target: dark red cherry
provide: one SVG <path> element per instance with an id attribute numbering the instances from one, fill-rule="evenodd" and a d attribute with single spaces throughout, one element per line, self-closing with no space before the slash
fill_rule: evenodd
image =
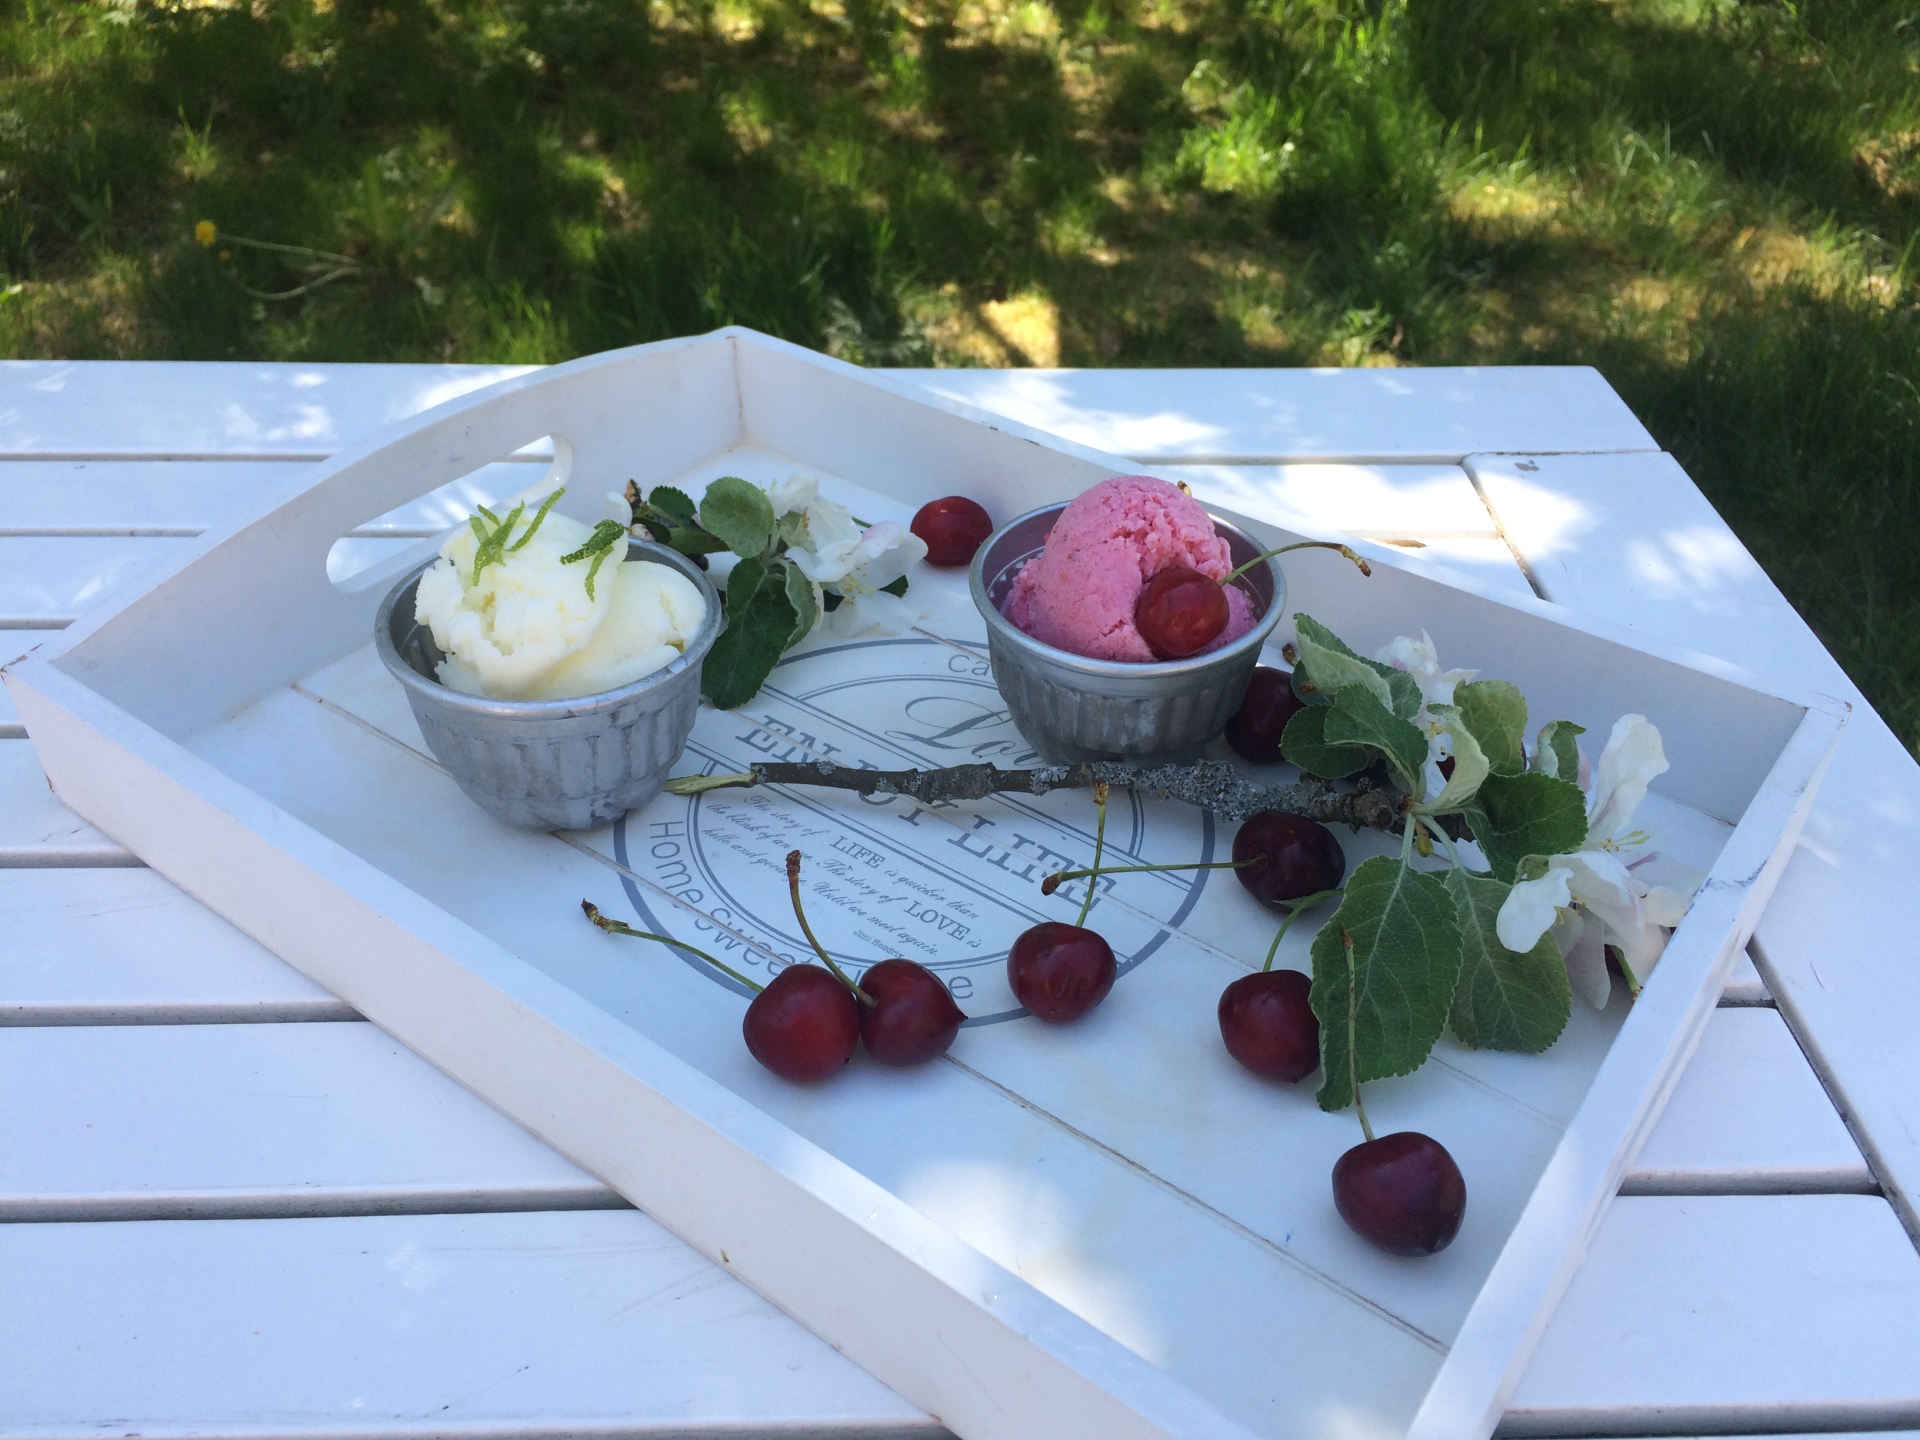
<path id="1" fill-rule="evenodd" d="M 796 963 L 781 971 L 749 1004 L 743 1022 L 743 1033 L 748 1049 L 761 1064 L 783 1078 L 800 1082 L 818 1081 L 831 1076 L 847 1064 L 861 1036 L 857 1002 L 845 985 L 823 966 Z"/>
<path id="2" fill-rule="evenodd" d="M 1116 960 L 1108 942 L 1093 930 L 1050 920 L 1029 928 L 1016 939 L 1008 957 L 1009 982 L 1016 997 L 1036 1018 L 1049 1023 L 1063 1023 L 1079 1018 L 1100 1003 L 1113 987 L 1117 972 Z"/>
<path id="3" fill-rule="evenodd" d="M 907 959 L 893 958 L 872 965 L 859 977 L 858 986 L 875 1000 L 871 1006 L 861 1006 L 859 1033 L 873 1059 L 890 1066 L 912 1066 L 935 1058 L 947 1051 L 965 1018 L 944 983 L 927 968 Z"/>
<path id="4" fill-rule="evenodd" d="M 1262 904 L 1277 911 L 1286 911 L 1288 903 L 1320 891 L 1336 889 L 1344 878 L 1345 856 L 1337 840 L 1323 824 L 1285 812 L 1269 810 L 1255 813 L 1241 825 L 1233 840 L 1232 857 L 1235 863 L 1265 857 L 1234 871 L 1240 882 Z"/>
<path id="5" fill-rule="evenodd" d="M 1236 979 L 1224 991 L 1218 1004 L 1218 1018 L 1224 1045 L 1236 1061 L 1257 1075 L 1290 1083 L 1304 1079 L 1319 1067 L 1319 1023 L 1309 1004 L 1310 978 L 1301 972 L 1285 969 L 1252 973 Z"/>
<path id="6" fill-rule="evenodd" d="M 960 496 L 949 496 L 929 502 L 918 510 L 908 528 L 928 546 L 927 562 L 935 566 L 956 567 L 968 565 L 980 545 L 993 532 L 993 524 L 986 510 L 973 500 Z"/>
<path id="7" fill-rule="evenodd" d="M 1218 582 L 1188 567 L 1174 566 L 1161 570 L 1148 580 L 1137 600 L 1134 615 L 1135 625 L 1156 657 L 1162 660 L 1180 659 L 1198 653 L 1219 636 L 1226 626 L 1230 614 L 1225 592 Z"/>
<path id="8" fill-rule="evenodd" d="M 1271 667 L 1261 666 L 1255 669 L 1240 707 L 1226 725 L 1225 738 L 1235 752 L 1251 762 L 1265 764 L 1279 763 L 1282 759 L 1280 741 L 1286 725 L 1305 705 L 1294 692 L 1291 673 Z"/>
<path id="9" fill-rule="evenodd" d="M 1333 1196 L 1340 1215 L 1354 1231 L 1383 1250 L 1402 1256 L 1431 1255 L 1445 1248 L 1459 1232 L 1467 1202 L 1463 1175 L 1447 1150 L 1431 1137 L 1417 1132 L 1397 1132 L 1357 1145 L 1341 1156 L 1332 1171 Z"/>

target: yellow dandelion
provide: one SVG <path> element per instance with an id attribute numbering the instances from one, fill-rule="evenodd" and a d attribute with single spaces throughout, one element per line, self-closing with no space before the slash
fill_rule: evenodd
<path id="1" fill-rule="evenodd" d="M 195 241 L 203 247 L 211 247 L 215 242 L 218 232 L 215 223 L 210 220 L 204 219 L 196 223 L 193 233 Z"/>

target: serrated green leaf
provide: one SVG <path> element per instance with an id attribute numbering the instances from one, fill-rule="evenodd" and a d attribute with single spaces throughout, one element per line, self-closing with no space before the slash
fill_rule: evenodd
<path id="1" fill-rule="evenodd" d="M 1585 732 L 1585 728 L 1569 721 L 1550 721 L 1542 726 L 1537 739 L 1530 769 L 1557 778 L 1577 782 L 1579 762 L 1577 737 Z"/>
<path id="2" fill-rule="evenodd" d="M 1328 704 L 1300 710 L 1288 723 L 1283 732 L 1281 747 L 1283 757 L 1308 773 L 1326 779 L 1344 778 L 1365 769 L 1371 760 L 1370 753 L 1361 747 L 1326 743 L 1324 727 L 1331 710 Z"/>
<path id="3" fill-rule="evenodd" d="M 1329 697 L 1347 684 L 1360 683 L 1369 688 L 1390 712 L 1402 719 L 1411 719 L 1421 709 L 1422 699 L 1417 684 L 1407 672 L 1357 654 L 1327 628 L 1306 614 L 1296 614 L 1296 648 L 1306 669 L 1307 699 L 1313 704 L 1318 693 Z M 1362 672 L 1372 673 L 1385 688 L 1383 694 L 1375 683 L 1365 679 Z M 1316 672 L 1310 658 L 1316 652 L 1321 660 L 1320 671 Z"/>
<path id="4" fill-rule="evenodd" d="M 1535 771 L 1516 776 L 1489 775 L 1466 813 L 1468 822 L 1495 878 L 1512 882 L 1519 862 L 1529 856 L 1564 854 L 1577 849 L 1587 837 L 1585 796 L 1574 783 Z"/>
<path id="5" fill-rule="evenodd" d="M 1518 688 L 1505 681 L 1489 680 L 1457 685 L 1454 702 L 1467 729 L 1472 732 L 1493 773 L 1508 775 L 1521 773 L 1526 769 L 1524 738 L 1528 715 L 1525 698 Z"/>
<path id="6" fill-rule="evenodd" d="M 723 476 L 710 483 L 701 501 L 699 512 L 700 524 L 723 542 L 734 553 L 743 557 L 757 557 L 765 551 L 775 531 L 776 519 L 765 491 L 740 477 Z"/>
<path id="7" fill-rule="evenodd" d="M 1445 1027 L 1461 968 L 1460 929 L 1454 901 L 1441 878 L 1412 870 L 1396 858 L 1374 857 L 1363 862 L 1349 877 L 1341 905 L 1323 926 L 1312 945 L 1313 975 L 1309 1001 L 1320 1022 L 1323 1079 L 1317 1098 L 1323 1110 L 1338 1111 L 1353 1103 L 1355 1083 L 1411 1073 L 1424 1062 Z"/>
<path id="8" fill-rule="evenodd" d="M 1441 792 L 1423 807 L 1427 812 L 1435 814 L 1458 810 L 1470 801 L 1490 773 L 1490 764 L 1477 740 L 1455 706 L 1433 705 L 1428 710 L 1441 724 L 1450 739 L 1454 762 L 1452 773 Z"/>
<path id="9" fill-rule="evenodd" d="M 1391 713 L 1370 690 L 1355 684 L 1336 690 L 1324 724 L 1324 740 L 1329 744 L 1339 746 L 1364 745 L 1384 755 L 1403 787 L 1416 796 L 1421 793 L 1423 768 L 1428 754 L 1428 739 L 1418 726 Z"/>
<path id="10" fill-rule="evenodd" d="M 817 622 L 820 611 L 813 584 L 796 565 L 785 562 L 776 562 L 783 573 L 783 584 L 786 596 L 797 618 L 796 626 L 787 644 L 788 649 L 802 641 Z"/>
<path id="11" fill-rule="evenodd" d="M 689 526 L 696 523 L 696 507 L 690 496 L 677 488 L 663 485 L 657 487 L 646 496 L 646 504 L 673 524 L 681 526 Z"/>
<path id="12" fill-rule="evenodd" d="M 747 702 L 756 694 L 785 649 L 799 619 L 787 597 L 784 579 L 755 557 L 738 562 L 727 580 L 727 624 L 703 663 L 702 691 L 717 709 L 730 709 Z"/>
<path id="13" fill-rule="evenodd" d="M 1462 945 L 1462 965 L 1448 1020 L 1457 1039 L 1472 1048 L 1538 1053 L 1550 1047 L 1563 1031 L 1570 1016 L 1571 987 L 1557 945 L 1548 933 L 1528 952 L 1509 951 L 1499 940 L 1495 928 L 1499 911 L 1511 888 L 1506 882 L 1454 868 L 1444 881 L 1456 904 Z"/>

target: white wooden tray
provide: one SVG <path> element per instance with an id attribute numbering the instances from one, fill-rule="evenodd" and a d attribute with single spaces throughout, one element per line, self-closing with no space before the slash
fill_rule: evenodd
<path id="1" fill-rule="evenodd" d="M 1079 887 L 1042 900 L 1038 876 L 1091 855 L 1091 804 L 1079 793 L 936 810 L 811 791 L 747 791 L 659 801 L 607 831 L 565 838 L 509 832 L 470 805 L 433 762 L 369 643 L 374 607 L 417 548 L 347 576 L 335 542 L 377 517 L 546 437 L 582 516 L 612 487 L 810 472 L 865 519 L 900 518 L 938 494 L 971 493 L 1000 517 L 1076 493 L 1125 463 L 888 383 L 747 331 L 593 357 L 457 399 L 312 470 L 247 518 L 204 537 L 160 580 L 85 617 L 6 675 L 49 778 L 73 809 L 733 1271 L 964 1437 L 1486 1434 L 1612 1194 L 1688 1057 L 1773 884 L 1846 713 L 1843 706 L 1625 638 L 1547 605 L 1495 597 L 1383 552 L 1369 582 L 1328 556 L 1295 557 L 1289 597 L 1364 650 L 1425 626 L 1447 661 L 1516 681 L 1543 718 L 1574 718 L 1599 736 L 1627 710 L 1655 719 L 1674 765 L 1641 817 L 1710 877 L 1637 1005 L 1577 1014 L 1545 1057 L 1470 1052 L 1446 1042 L 1418 1075 L 1368 1088 L 1375 1123 L 1433 1133 L 1460 1159 L 1471 1197 L 1461 1237 L 1438 1258 L 1408 1262 L 1374 1253 L 1334 1215 L 1327 1175 L 1359 1128 L 1315 1108 L 1310 1090 L 1257 1083 L 1223 1054 L 1212 1012 L 1223 985 L 1261 960 L 1272 925 L 1234 883 L 1206 874 L 1120 876 L 1094 910 L 1123 963 L 1115 994 L 1081 1024 L 1057 1030 L 1019 1016 L 1004 983 L 1005 947 L 1036 918 L 1072 919 Z M 962 579 L 926 571 L 912 582 L 934 611 L 916 635 L 805 646 L 742 712 L 703 713 L 680 769 L 741 769 L 750 759 L 810 755 L 885 766 L 1024 757 L 991 683 Z M 935 964 L 974 1019 L 945 1063 L 899 1073 L 861 1062 L 820 1087 L 787 1086 L 753 1065 L 739 1040 L 740 994 L 678 951 L 600 935 L 578 915 L 580 898 L 720 951 L 749 974 L 797 951 L 780 859 L 804 850 L 815 928 L 858 965 L 898 952 Z M 1200 859 L 1231 838 L 1200 812 L 1129 798 L 1108 835 L 1129 858 Z M 1295 538 L 1271 513 L 1231 516 L 1262 540 Z M 1306 968 L 1303 924 L 1281 960 Z"/>

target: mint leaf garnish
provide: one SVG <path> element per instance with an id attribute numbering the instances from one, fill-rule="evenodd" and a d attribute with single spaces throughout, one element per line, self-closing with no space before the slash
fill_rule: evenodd
<path id="1" fill-rule="evenodd" d="M 1585 841 L 1587 834 L 1585 796 L 1574 783 L 1536 771 L 1514 776 L 1489 775 L 1465 813 L 1474 836 L 1496 878 L 1512 882 L 1520 862 L 1529 856 L 1547 856 L 1574 851 Z"/>
<path id="2" fill-rule="evenodd" d="M 1461 966 L 1460 926 L 1453 899 L 1438 876 L 1418 872 L 1394 858 L 1374 857 L 1363 862 L 1349 877 L 1342 903 L 1315 938 L 1310 1003 L 1320 1022 L 1323 1079 L 1317 1098 L 1322 1110 L 1339 1111 L 1353 1102 L 1356 1083 L 1410 1073 L 1424 1062 L 1444 1029 Z"/>
<path id="3" fill-rule="evenodd" d="M 1570 1015 L 1571 988 L 1557 945 L 1547 933 L 1526 953 L 1511 951 L 1500 942 L 1495 927 L 1498 913 L 1511 887 L 1503 881 L 1454 868 L 1444 881 L 1456 904 L 1462 945 L 1462 968 L 1448 1018 L 1455 1037 L 1472 1048 L 1538 1053 L 1550 1047 L 1564 1030 Z"/>
<path id="4" fill-rule="evenodd" d="M 562 557 L 561 564 L 570 564 L 591 557 L 592 561 L 585 578 L 585 591 L 590 600 L 595 599 L 595 580 L 602 565 L 616 545 L 624 542 L 628 534 L 627 528 L 614 520 L 603 520 L 598 522 L 588 540 L 578 549 Z"/>
<path id="5" fill-rule="evenodd" d="M 741 560 L 729 575 L 727 590 L 727 625 L 715 643 L 702 668 L 702 689 L 709 701 L 718 709 L 730 709 L 747 702 L 759 690 L 794 634 L 799 619 L 787 594 L 785 577 L 756 557 Z"/>
<path id="6" fill-rule="evenodd" d="M 699 511 L 700 524 L 720 540 L 734 553 L 744 558 L 762 556 L 774 535 L 777 521 L 766 493 L 759 487 L 739 477 L 725 476 L 711 482 L 702 499 Z"/>
<path id="7" fill-rule="evenodd" d="M 1455 687 L 1454 702 L 1466 727 L 1473 735 L 1494 774 L 1517 775 L 1525 770 L 1524 738 L 1528 715 L 1525 698 L 1518 688 L 1505 681 L 1489 680 L 1462 684 Z"/>

